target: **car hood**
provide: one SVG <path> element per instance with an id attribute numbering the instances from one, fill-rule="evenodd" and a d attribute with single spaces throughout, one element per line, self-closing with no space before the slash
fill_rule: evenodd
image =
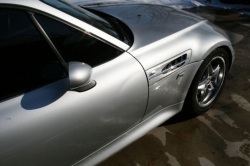
<path id="1" fill-rule="evenodd" d="M 167 37 L 199 22 L 205 19 L 185 11 L 179 10 L 164 6 L 148 4 L 114 4 L 112 5 L 88 6 L 84 6 L 84 8 L 88 8 L 96 10 L 105 13 L 114 17 L 118 19 L 124 23 L 132 30 L 134 37 L 134 41 L 132 46 L 128 51 L 133 51 L 142 47 L 144 47 L 150 44 Z"/>

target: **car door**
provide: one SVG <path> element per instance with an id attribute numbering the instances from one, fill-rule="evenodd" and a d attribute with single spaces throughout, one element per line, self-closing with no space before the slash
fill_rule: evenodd
<path id="1" fill-rule="evenodd" d="M 0 113 L 0 165 L 12 166 L 16 165 L 35 166 L 63 166 L 71 165 L 93 153 L 121 135 L 139 123 L 145 111 L 148 95 L 148 86 L 146 77 L 144 71 L 140 65 L 133 57 L 110 46 L 69 26 L 57 21 L 41 16 L 36 18 L 61 54 L 66 62 L 73 61 L 79 61 L 87 63 L 93 67 L 93 71 L 91 79 L 95 80 L 97 84 L 94 88 L 83 92 L 74 91 L 69 89 L 69 79 L 67 73 L 49 45 L 44 39 L 26 11 L 0 8 L 0 39 L 1 61 L 0 70 L 1 74 Z"/>

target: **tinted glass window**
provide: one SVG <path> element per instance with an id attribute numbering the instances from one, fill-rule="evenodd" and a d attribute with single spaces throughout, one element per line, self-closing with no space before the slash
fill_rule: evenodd
<path id="1" fill-rule="evenodd" d="M 77 61 L 86 63 L 93 67 L 97 66 L 110 60 L 116 57 L 122 53 L 122 52 L 103 42 L 84 33 L 69 26 L 57 21 L 47 17 L 40 15 L 36 14 L 35 16 L 46 32 L 58 49 L 64 58 L 66 62 L 73 61 Z"/>
<path id="2" fill-rule="evenodd" d="M 113 27 L 107 21 L 100 17 L 86 10 L 65 0 L 40 0 L 43 2 L 66 13 L 75 17 L 97 28 L 109 34 L 118 39 L 120 39 L 119 36 Z"/>
<path id="3" fill-rule="evenodd" d="M 65 76 L 65 72 L 63 70 L 56 57 L 48 45 L 33 24 L 29 18 L 26 12 L 18 10 L 4 9 L 0 9 L 0 45 L 1 55 L 0 53 L 1 61 L 0 69 L 1 77 L 1 83 L 0 81 L 1 88 L 0 99 L 6 98 L 16 94 L 24 92 L 28 90 L 42 86 L 58 79 Z"/>

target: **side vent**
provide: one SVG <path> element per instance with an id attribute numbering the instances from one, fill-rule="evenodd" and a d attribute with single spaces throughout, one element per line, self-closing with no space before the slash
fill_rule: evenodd
<path id="1" fill-rule="evenodd" d="M 180 69 L 180 70 L 187 65 L 188 65 L 192 55 L 192 51 L 193 50 L 189 49 L 171 58 L 168 57 L 169 59 L 151 68 L 146 71 L 147 77 L 148 77 L 149 85 L 150 86 L 157 82 L 166 77 L 172 73 Z"/>
<path id="2" fill-rule="evenodd" d="M 162 74 L 165 74 L 174 70 L 184 65 L 187 60 L 188 60 L 187 55 L 188 54 L 185 54 L 171 61 L 167 64 L 166 65 L 162 70 Z"/>

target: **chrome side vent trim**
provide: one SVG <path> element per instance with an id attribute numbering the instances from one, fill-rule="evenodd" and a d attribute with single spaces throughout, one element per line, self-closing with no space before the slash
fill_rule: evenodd
<path id="1" fill-rule="evenodd" d="M 188 50 L 184 52 L 162 63 L 146 71 L 150 86 L 154 84 L 156 82 L 160 80 L 169 75 L 175 71 L 183 67 L 189 63 L 191 56 L 191 50 Z"/>
<path id="2" fill-rule="evenodd" d="M 187 54 L 185 54 L 181 56 L 174 60 L 170 62 L 162 69 L 162 73 L 165 74 L 173 70 L 174 70 L 179 67 L 183 66 L 188 59 L 187 58 Z"/>

